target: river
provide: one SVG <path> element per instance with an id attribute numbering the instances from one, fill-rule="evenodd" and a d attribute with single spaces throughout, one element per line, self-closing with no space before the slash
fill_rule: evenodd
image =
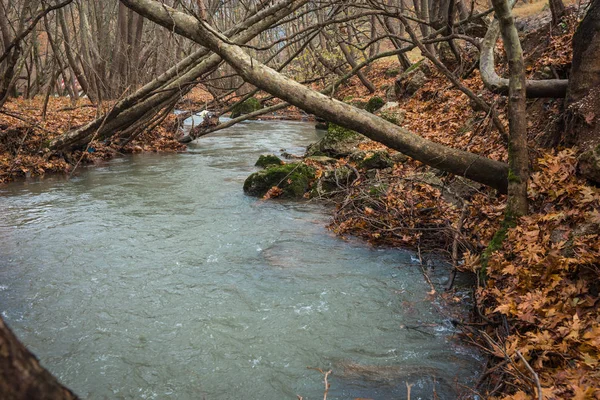
<path id="1" fill-rule="evenodd" d="M 323 375 L 307 366 L 333 371 L 328 399 L 372 398 L 377 399 L 406 398 L 406 383 L 413 384 L 411 399 L 428 398 L 455 399 L 457 385 L 473 383 L 482 360 L 459 342 L 447 319 L 427 295 L 429 288 L 410 251 L 374 249 L 357 241 L 343 241 L 326 230 L 327 210 L 312 202 L 263 201 L 243 195 L 242 186 L 259 154 L 279 153 L 281 148 L 298 155 L 317 135 L 309 123 L 252 121 L 203 138 L 186 153 L 165 155 L 142 154 L 116 159 L 102 166 L 83 169 L 71 181 L 58 177 L 0 186 L 0 312 L 22 341 L 39 357 L 43 365 L 84 399 L 296 399 L 297 394 L 309 399 L 323 398 Z M 419 325 L 421 329 L 401 329 Z"/>

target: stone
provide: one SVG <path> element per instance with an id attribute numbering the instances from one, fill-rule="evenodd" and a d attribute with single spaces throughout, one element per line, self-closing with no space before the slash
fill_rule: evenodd
<path id="1" fill-rule="evenodd" d="M 351 168 L 345 165 L 344 165 L 337 168 L 325 171 L 323 173 L 316 183 L 312 193 L 313 196 L 330 196 L 335 194 L 336 192 L 343 191 L 352 184 L 357 177 L 356 172 Z"/>
<path id="2" fill-rule="evenodd" d="M 376 115 L 384 119 L 397 125 L 401 125 L 404 121 L 406 116 L 406 110 L 399 108 L 398 102 L 387 102 L 382 108 L 377 111 Z"/>
<path id="3" fill-rule="evenodd" d="M 260 197 L 264 196 L 272 187 L 276 186 L 283 190 L 282 198 L 293 199 L 297 199 L 302 198 L 309 188 L 312 182 L 315 178 L 315 169 L 302 163 L 290 163 L 282 165 L 270 165 L 265 169 L 252 174 L 248 177 L 244 183 L 243 189 L 246 194 L 251 196 Z"/>
<path id="4" fill-rule="evenodd" d="M 399 100 L 410 97 L 416 93 L 427 81 L 427 75 L 429 68 L 423 59 L 409 68 L 396 80 L 394 84 L 396 99 Z"/>
<path id="5" fill-rule="evenodd" d="M 367 170 L 376 169 L 382 169 L 389 168 L 394 166 L 394 162 L 386 151 L 382 150 L 373 153 L 369 155 L 360 162 L 359 162 L 358 166 L 363 169 Z"/>
<path id="6" fill-rule="evenodd" d="M 329 165 L 333 165 L 337 163 L 338 161 L 337 159 L 325 156 L 309 156 L 311 157 L 307 157 L 304 159 L 308 161 L 308 160 L 316 162 L 320 164 Z"/>
<path id="7" fill-rule="evenodd" d="M 596 183 L 596 184 L 600 183 L 600 144 L 594 148 L 587 151 L 581 154 L 579 158 L 578 169 L 579 174 L 584 177 Z"/>
<path id="8" fill-rule="evenodd" d="M 284 163 L 280 158 L 274 155 L 270 154 L 266 155 L 260 155 L 258 159 L 255 164 L 255 166 L 264 168 L 270 165 L 283 165 Z"/>
<path id="9" fill-rule="evenodd" d="M 402 153 L 399 152 L 392 154 L 390 157 L 394 163 L 403 163 L 408 161 L 409 159 L 409 157 Z"/>
<path id="10" fill-rule="evenodd" d="M 334 158 L 340 158 L 348 156 L 354 152 L 359 144 L 368 141 L 366 137 L 354 131 L 347 129 L 335 124 L 330 123 L 327 133 L 321 140 L 308 146 L 305 157 L 318 156 L 326 156 Z"/>
<path id="11" fill-rule="evenodd" d="M 248 114 L 263 108 L 262 104 L 261 104 L 256 98 L 252 97 L 233 107 L 231 113 L 230 118 L 236 118 L 242 115 Z"/>

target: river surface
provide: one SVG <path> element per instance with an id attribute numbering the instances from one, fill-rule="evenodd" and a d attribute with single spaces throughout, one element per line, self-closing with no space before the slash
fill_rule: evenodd
<path id="1" fill-rule="evenodd" d="M 312 124 L 256 121 L 241 124 L 192 144 L 187 154 L 139 155 L 117 159 L 103 166 L 81 170 L 71 181 L 58 177 L 0 186 L 0 311 L 7 322 L 48 369 L 84 399 L 269 399 L 323 398 L 323 375 L 308 366 L 333 371 L 328 399 L 372 398 L 377 399 L 406 398 L 406 383 L 413 384 L 411 399 L 426 398 L 455 399 L 458 384 L 469 384 L 475 377 L 481 361 L 455 338 L 450 323 L 428 297 L 429 288 L 411 253 L 398 250 L 376 250 L 358 242 L 340 240 L 326 230 L 327 212 L 322 206 L 308 202 L 263 201 L 243 195 L 242 185 L 259 154 L 279 152 L 281 148 L 300 155 L 305 145 L 317 138 Z"/>

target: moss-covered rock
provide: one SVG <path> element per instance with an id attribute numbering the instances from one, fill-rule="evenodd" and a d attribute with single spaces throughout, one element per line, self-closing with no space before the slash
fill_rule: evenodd
<path id="1" fill-rule="evenodd" d="M 325 165 L 332 165 L 337 163 L 338 161 L 337 159 L 325 156 L 309 156 L 311 157 L 306 157 L 305 160 L 309 161 L 313 161 L 320 164 Z"/>
<path id="2" fill-rule="evenodd" d="M 270 165 L 283 165 L 284 163 L 280 158 L 274 155 L 270 154 L 266 155 L 260 155 L 258 159 L 255 164 L 255 166 L 264 168 Z"/>
<path id="3" fill-rule="evenodd" d="M 394 66 L 389 68 L 384 72 L 384 75 L 389 78 L 398 76 L 400 73 L 400 68 L 396 66 Z"/>
<path id="4" fill-rule="evenodd" d="M 356 172 L 350 167 L 344 165 L 337 168 L 325 171 L 321 176 L 314 186 L 314 188 L 311 192 L 312 196 L 323 196 L 328 197 L 334 195 L 339 192 L 342 192 L 352 184 L 357 177 Z"/>
<path id="5" fill-rule="evenodd" d="M 580 156 L 579 160 L 578 169 L 580 174 L 586 178 L 596 183 L 600 183 L 600 144 L 594 148 L 585 152 Z"/>
<path id="6" fill-rule="evenodd" d="M 379 109 L 384 106 L 385 102 L 381 97 L 375 96 L 370 99 L 369 100 L 365 106 L 365 110 L 369 112 L 373 113 Z"/>
<path id="7" fill-rule="evenodd" d="M 269 189 L 276 186 L 283 190 L 282 198 L 302 198 L 309 188 L 311 183 L 315 178 L 315 169 L 302 163 L 291 163 L 282 165 L 271 165 L 261 171 L 251 174 L 244 183 L 243 189 L 246 194 L 252 196 L 261 197 L 265 195 Z"/>
<path id="8" fill-rule="evenodd" d="M 404 72 L 401 76 L 397 78 L 394 87 L 397 100 L 401 100 L 411 96 L 419 90 L 427 81 L 427 76 L 430 72 L 428 64 L 422 60 L 414 64 Z"/>
<path id="9" fill-rule="evenodd" d="M 378 151 L 369 155 L 361 161 L 360 161 L 358 165 L 359 167 L 367 170 L 374 169 L 383 169 L 393 167 L 394 162 L 386 151 Z"/>
<path id="10" fill-rule="evenodd" d="M 336 158 L 346 157 L 347 156 L 354 152 L 359 144 L 368 140 L 366 137 L 352 130 L 347 129 L 335 124 L 330 123 L 327 133 L 321 140 L 308 146 L 305 156 L 307 157 L 314 156 L 326 156 Z"/>
<path id="11" fill-rule="evenodd" d="M 248 114 L 263 108 L 262 104 L 261 104 L 256 98 L 252 97 L 233 107 L 231 113 L 230 118 L 236 118 L 242 115 Z"/>

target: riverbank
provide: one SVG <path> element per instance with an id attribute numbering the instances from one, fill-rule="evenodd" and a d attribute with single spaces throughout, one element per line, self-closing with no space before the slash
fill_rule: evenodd
<path id="1" fill-rule="evenodd" d="M 314 197 L 336 202 L 338 206 L 331 228 L 339 235 L 358 236 L 377 246 L 409 247 L 426 256 L 429 251 L 442 254 L 459 269 L 472 272 L 478 280 L 472 321 L 463 321 L 462 325 L 469 337 L 490 355 L 489 361 L 480 383 L 473 389 L 485 397 L 519 399 L 537 396 L 540 390 L 546 398 L 598 398 L 600 383 L 598 364 L 600 350 L 599 285 L 600 196 L 598 189 L 576 176 L 577 160 L 572 149 L 547 150 L 539 145 L 550 132 L 561 111 L 561 101 L 537 100 L 529 103 L 529 130 L 533 172 L 529 193 L 531 204 L 530 214 L 514 226 L 502 227 L 506 198 L 494 191 L 401 157 L 383 168 L 361 167 L 360 163 L 375 153 L 386 152 L 393 161 L 396 153 L 370 142 L 359 144 L 362 158 L 338 157 L 329 165 L 313 160 L 315 178 L 346 165 L 358 173 L 343 186 L 333 173 L 338 192 L 335 196 L 318 194 Z M 418 82 L 396 86 L 400 73 L 393 58 L 372 65 L 366 76 L 377 85 L 376 93 L 369 93 L 356 78 L 335 94 L 339 99 L 363 108 L 376 97 L 384 103 L 396 102 L 385 117 L 429 139 L 503 161 L 507 159 L 505 145 L 488 115 L 474 107 L 464 93 L 457 90 L 439 73 L 424 64 Z M 171 128 L 172 120 L 121 149 L 109 143 L 94 143 L 85 151 L 67 155 L 44 153 L 44 143 L 58 133 L 83 123 L 95 116 L 95 110 L 83 104 L 73 110 L 66 99 L 51 99 L 49 119 L 41 122 L 40 104 L 17 101 L 8 104 L 0 122 L 3 153 L 1 157 L 2 181 L 40 176 L 49 171 L 68 172 L 79 162 L 98 162 L 123 152 L 183 150 Z M 535 56 L 527 60 L 530 77 L 543 77 L 549 73 L 563 78 L 567 76 L 570 59 L 569 45 L 574 25 L 573 21 L 548 33 L 547 26 L 525 36 L 524 48 L 535 51 Z M 501 121 L 506 125 L 506 98 L 488 94 L 475 71 L 463 84 L 499 109 Z M 268 197 L 277 197 L 277 190 L 272 190 Z"/>
<path id="2" fill-rule="evenodd" d="M 122 154 L 145 152 L 172 152 L 185 151 L 186 147 L 177 142 L 178 133 L 175 122 L 175 115 L 168 116 L 155 128 L 140 135 L 132 141 L 123 146 L 116 143 L 94 141 L 83 151 L 75 151 L 71 153 L 51 153 L 45 148 L 50 141 L 61 134 L 91 121 L 97 117 L 97 109 L 84 99 L 73 102 L 68 98 L 50 96 L 45 119 L 43 115 L 43 97 L 37 97 L 33 99 L 12 99 L 6 103 L 0 113 L 0 183 L 6 183 L 18 179 L 38 178 L 50 173 L 70 174 L 79 165 L 99 163 Z M 105 112 L 109 111 L 111 104 L 105 104 Z"/>
<path id="3" fill-rule="evenodd" d="M 511 226 L 502 225 L 506 198 L 494 191 L 407 159 L 375 168 L 360 166 L 366 159 L 381 151 L 392 159 L 396 153 L 371 142 L 358 143 L 355 153 L 322 162 L 310 160 L 306 164 L 315 168 L 313 184 L 308 185 L 308 196 L 315 197 L 313 188 L 323 183 L 323 177 L 332 177 L 338 193 L 326 197 L 338 204 L 331 227 L 339 235 L 358 236 L 377 246 L 409 247 L 421 253 L 431 252 L 443 255 L 461 271 L 471 272 L 477 280 L 472 320 L 461 324 L 470 340 L 488 353 L 489 359 L 480 381 L 472 390 L 485 398 L 521 399 L 541 397 L 551 399 L 600 398 L 600 374 L 598 367 L 600 352 L 600 319 L 597 308 L 600 301 L 600 190 L 576 175 L 578 161 L 575 149 L 548 150 L 541 145 L 551 135 L 562 112 L 562 100 L 538 99 L 528 103 L 528 129 L 532 174 L 529 186 L 530 213 Z M 384 116 L 429 139 L 507 162 L 506 145 L 489 117 L 472 104 L 464 93 L 456 89 L 431 67 L 422 69 L 424 77 L 416 90 L 406 95 L 410 77 L 398 85 L 393 59 L 387 63 L 376 63 L 366 76 L 377 83 L 377 92 L 369 93 L 356 78 L 336 94 L 338 98 L 363 108 L 376 97 L 389 104 L 390 99 L 399 102 Z M 566 78 L 569 69 L 571 37 L 577 22 L 572 18 L 552 30 L 546 24 L 524 36 L 523 47 L 534 54 L 526 60 L 529 77 L 542 78 L 548 71 Z M 490 104 L 496 104 L 502 123 L 506 126 L 506 98 L 492 95 L 484 89 L 477 72 L 462 83 Z M 276 188 L 268 191 L 266 197 L 271 198 L 286 193 Z M 343 176 L 336 172 L 349 167 Z"/>

